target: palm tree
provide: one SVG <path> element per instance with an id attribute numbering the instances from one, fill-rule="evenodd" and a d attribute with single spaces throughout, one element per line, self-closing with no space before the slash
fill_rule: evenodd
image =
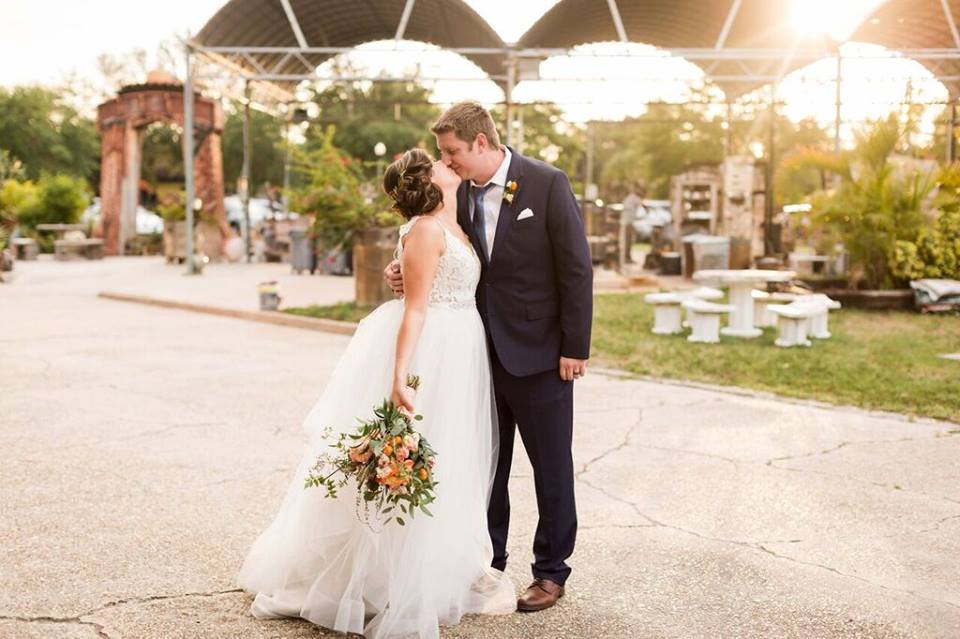
<path id="1" fill-rule="evenodd" d="M 901 283 L 892 270 L 898 241 L 914 241 L 921 228 L 929 223 L 928 206 L 938 180 L 937 172 L 908 166 L 901 168 L 891 161 L 896 150 L 904 140 L 907 129 L 900 124 L 894 114 L 858 135 L 855 149 L 835 155 L 813 150 L 802 151 L 791 158 L 787 170 L 815 168 L 838 177 L 838 183 L 833 189 L 820 191 L 811 196 L 815 211 L 815 221 L 844 244 L 851 261 L 850 283 L 853 288 L 862 283 L 867 288 L 892 288 Z"/>

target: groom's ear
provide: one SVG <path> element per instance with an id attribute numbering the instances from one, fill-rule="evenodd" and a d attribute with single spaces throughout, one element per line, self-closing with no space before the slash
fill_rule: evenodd
<path id="1" fill-rule="evenodd" d="M 475 137 L 474 143 L 477 147 L 477 152 L 482 153 L 489 150 L 490 146 L 489 141 L 484 133 L 480 132 Z"/>

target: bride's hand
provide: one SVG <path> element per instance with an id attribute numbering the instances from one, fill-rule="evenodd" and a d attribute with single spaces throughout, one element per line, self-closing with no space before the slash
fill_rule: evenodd
<path id="1" fill-rule="evenodd" d="M 404 383 L 397 382 L 394 386 L 391 396 L 391 401 L 402 411 L 412 416 L 414 413 L 413 401 L 417 392 Z"/>

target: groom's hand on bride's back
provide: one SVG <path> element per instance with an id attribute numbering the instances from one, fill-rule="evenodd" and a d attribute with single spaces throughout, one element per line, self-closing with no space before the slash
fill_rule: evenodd
<path id="1" fill-rule="evenodd" d="M 400 262 L 397 260 L 393 260 L 384 270 L 384 279 L 388 285 L 392 290 L 397 298 L 402 298 L 404 294 L 403 283 L 403 277 L 400 268 Z"/>

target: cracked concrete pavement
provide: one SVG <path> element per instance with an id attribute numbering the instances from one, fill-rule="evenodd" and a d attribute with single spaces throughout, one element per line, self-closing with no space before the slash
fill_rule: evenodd
<path id="1" fill-rule="evenodd" d="M 249 544 L 273 516 L 303 448 L 301 426 L 348 337 L 100 299 L 95 294 L 106 287 L 149 294 L 152 275 L 161 271 L 171 296 L 180 270 L 136 257 L 92 263 L 19 262 L 13 283 L 0 285 L 0 494 L 0 637 L 334 637 L 300 620 L 256 621 L 246 613 L 251 598 L 232 582 Z M 463 638 L 722 637 L 960 637 L 960 426 L 626 378 L 594 372 L 577 384 L 575 442 L 580 529 L 568 594 L 557 607 L 540 614 L 468 619 L 442 636 Z M 530 468 L 519 446 L 511 485 L 514 517 L 509 571 L 518 586 L 525 585 L 536 513 Z M 213 265 L 203 279 L 183 278 L 195 301 L 214 288 L 224 300 L 275 272 Z M 305 276 L 295 283 L 299 297 L 321 304 L 343 298 L 344 279 Z"/>

